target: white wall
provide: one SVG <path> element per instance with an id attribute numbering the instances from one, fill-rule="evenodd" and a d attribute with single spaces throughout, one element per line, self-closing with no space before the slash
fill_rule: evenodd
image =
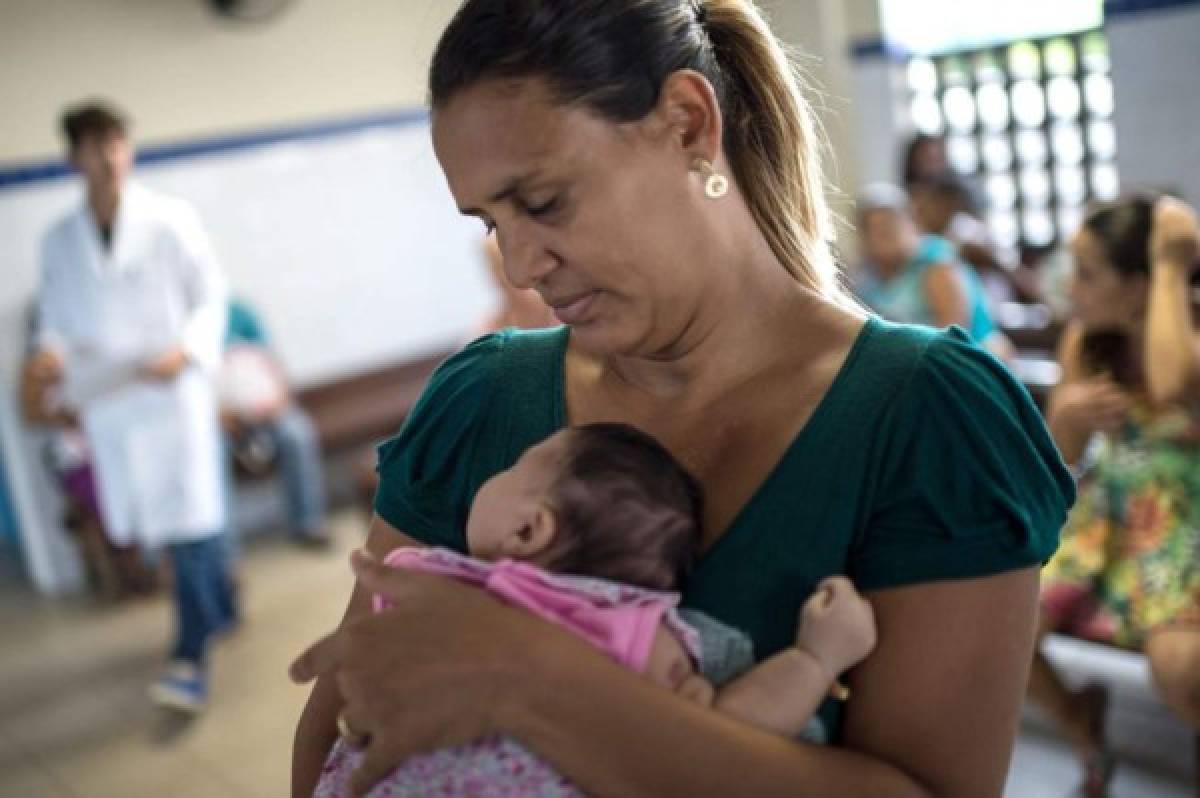
<path id="1" fill-rule="evenodd" d="M 1117 133 L 1117 165 L 1123 189 L 1147 187 L 1178 190 L 1192 204 L 1200 203 L 1200 20 L 1200 4 L 1194 3 L 1180 7 L 1113 15 L 1106 24 L 1110 46 L 1115 102 L 1114 121 Z"/>
<path id="2" fill-rule="evenodd" d="M 322 136 L 201 154 L 149 165 L 137 170 L 139 182 L 174 196 L 187 198 L 198 210 L 232 287 L 261 313 L 275 349 L 296 384 L 303 385 L 453 347 L 488 310 L 493 298 L 478 249 L 483 228 L 457 214 L 432 153 L 427 124 L 420 114 L 414 119 Z M 0 374 L 16 374 L 23 353 L 25 310 L 38 282 L 37 243 L 42 232 L 64 211 L 81 203 L 80 190 L 73 178 L 59 178 L 0 189 L 0 264 L 6 296 L 0 297 Z M 6 460 L 28 484 L 16 486 L 30 566 L 40 585 L 60 585 L 68 572 L 54 522 L 58 515 L 41 456 L 42 435 L 10 434 L 15 427 L 10 418 L 2 436 L 10 449 Z"/>
<path id="3" fill-rule="evenodd" d="M 239 24 L 216 18 L 202 0 L 0 0 L 0 48 L 8 68 L 0 71 L 0 105 L 6 112 L 0 147 L 0 166 L 58 158 L 62 146 L 56 126 L 63 105 L 90 95 L 107 96 L 133 116 L 135 138 L 144 144 L 172 143 L 422 105 L 425 73 L 436 39 L 458 4 L 449 0 L 297 0 L 282 16 L 264 25 Z M 197 203 L 230 272 L 234 289 L 255 301 L 279 342 L 287 365 L 301 382 L 317 380 L 431 346 L 431 335 L 445 334 L 456 318 L 473 313 L 485 294 L 468 273 L 428 254 L 429 242 L 354 239 L 350 260 L 328 257 L 339 228 L 351 238 L 366 214 L 373 235 L 386 236 L 385 214 L 404 201 L 375 182 L 357 206 L 346 171 L 360 170 L 354 180 L 371 181 L 374 176 L 361 173 L 361 151 L 332 142 L 330 158 L 343 160 L 343 170 L 317 166 L 306 181 L 295 157 L 317 157 L 322 146 L 278 147 L 267 153 L 231 154 L 143 169 L 142 178 Z M 843 213 L 858 181 L 847 40 L 878 23 L 873 0 L 765 0 L 781 36 L 801 50 L 814 85 L 825 94 L 814 97 L 830 141 L 834 206 Z M 19 319 L 36 282 L 35 243 L 43 222 L 67 205 L 75 191 L 68 179 L 0 192 L 0 370 L 12 380 L 20 354 Z M 356 282 L 370 283 L 376 302 L 389 295 L 403 296 L 390 329 L 380 330 L 353 300 Z M 17 498 L 23 507 L 40 506 L 38 526 L 49 525 L 54 512 L 35 479 Z M 288 172 L 286 195 L 273 202 L 261 189 L 272 157 Z M 364 320 L 358 337 L 341 322 L 349 318 Z M 322 207 L 318 172 L 331 181 Z M 61 541 L 54 540 L 45 556 L 60 559 Z M 449 248 L 465 259 L 471 254 L 457 241 Z M 0 402 L 0 412 L 12 421 L 9 402 Z M 385 173 L 404 179 L 392 161 Z M 429 203 L 447 199 L 430 190 Z M 372 260 L 370 251 L 391 253 Z M 316 235 L 322 246 L 307 246 Z"/>
<path id="4" fill-rule="evenodd" d="M 838 227 L 838 244 L 844 254 L 852 257 L 856 244 L 851 228 L 853 217 L 852 203 L 861 180 L 858 135 L 863 113 L 871 114 L 872 108 L 860 109 L 855 74 L 850 51 L 851 40 L 878 29 L 878 14 L 875 0 L 764 0 L 762 4 L 779 36 L 793 49 L 810 84 L 809 100 L 813 103 L 827 140 L 828 151 L 825 163 L 831 206 L 842 222 Z"/>
<path id="5" fill-rule="evenodd" d="M 61 148 L 55 125 L 63 104 L 97 93 L 119 101 L 135 118 L 137 136 L 144 141 L 178 140 L 398 107 L 419 106 L 423 103 L 425 71 L 437 37 L 458 4 L 443 0 L 296 0 L 280 17 L 264 25 L 236 24 L 216 17 L 202 0 L 0 0 L 0 49 L 6 65 L 0 71 L 0 107 L 4 108 L 3 134 L 0 138 L 0 163 L 57 155 Z"/>
<path id="6" fill-rule="evenodd" d="M 346 136 L 168 162 L 140 170 L 140 179 L 185 197 L 198 205 L 237 292 L 250 296 L 264 315 L 294 376 L 306 383 L 444 345 L 489 302 L 473 249 L 478 230 L 455 225 L 453 209 L 430 159 L 422 126 L 403 131 L 382 129 Z M 133 116 L 135 137 L 142 143 L 174 143 L 421 106 L 428 58 L 455 4 L 441 0 L 298 0 L 283 16 L 265 26 L 236 25 L 211 16 L 202 0 L 0 0 L 0 107 L 6 108 L 0 145 L 0 166 L 57 159 L 62 147 L 56 127 L 61 107 L 88 95 L 110 96 Z M 38 435 L 19 430 L 12 399 L 22 335 L 21 314 L 36 285 L 36 240 L 47 221 L 76 200 L 78 189 L 70 178 L 0 189 L 0 442 L 10 477 L 31 576 L 45 592 L 66 592 L 79 585 L 80 571 L 58 523 L 58 508 L 41 466 Z"/>

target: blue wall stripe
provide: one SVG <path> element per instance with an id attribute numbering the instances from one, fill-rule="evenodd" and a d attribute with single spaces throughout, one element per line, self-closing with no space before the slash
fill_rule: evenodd
<path id="1" fill-rule="evenodd" d="M 900 45 L 886 40 L 880 36 L 862 38 L 852 42 L 850 49 L 852 60 L 890 60 L 900 62 L 907 61 L 912 54 L 910 50 Z"/>
<path id="2" fill-rule="evenodd" d="M 422 108 L 365 115 L 341 120 L 279 128 L 251 133 L 235 134 L 141 147 L 137 154 L 137 164 L 144 165 L 254 148 L 284 142 L 318 139 L 350 134 L 372 128 L 410 125 L 427 122 L 428 112 Z M 60 178 L 71 173 L 71 168 L 65 160 L 56 159 L 40 162 L 0 164 L 0 189 Z"/>
<path id="3" fill-rule="evenodd" d="M 1128 14 L 1147 11 L 1169 9 L 1178 7 L 1195 6 L 1200 5 L 1200 0 L 1104 0 L 1104 12 L 1106 20 Z"/>

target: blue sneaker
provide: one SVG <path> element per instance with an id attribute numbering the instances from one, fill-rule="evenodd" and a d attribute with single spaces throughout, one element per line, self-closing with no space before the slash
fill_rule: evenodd
<path id="1" fill-rule="evenodd" d="M 150 698 L 158 705 L 189 713 L 197 713 L 204 708 L 207 698 L 207 686 L 204 672 L 194 663 L 183 661 L 177 661 L 170 664 L 162 677 L 149 687 Z"/>

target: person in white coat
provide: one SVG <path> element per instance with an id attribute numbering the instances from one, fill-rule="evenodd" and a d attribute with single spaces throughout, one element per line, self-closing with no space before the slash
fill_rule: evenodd
<path id="1" fill-rule="evenodd" d="M 62 118 L 71 161 L 86 183 L 86 200 L 52 226 L 43 240 L 39 297 L 42 325 L 39 346 L 55 350 L 65 363 L 65 399 L 77 410 L 93 456 L 101 511 L 108 533 L 117 545 L 136 542 L 147 548 L 167 548 L 173 569 L 178 633 L 167 672 L 151 688 L 151 696 L 161 704 L 191 711 L 201 709 L 207 697 L 204 656 L 211 637 L 237 621 L 223 541 L 227 513 L 221 488 L 221 456 L 214 374 L 220 362 L 228 289 L 195 212 L 186 204 L 129 182 L 134 152 L 122 114 L 102 103 L 91 103 L 70 109 Z"/>

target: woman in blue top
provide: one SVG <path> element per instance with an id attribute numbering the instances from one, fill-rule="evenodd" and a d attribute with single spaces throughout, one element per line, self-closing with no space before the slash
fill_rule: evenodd
<path id="1" fill-rule="evenodd" d="M 448 27 L 432 60 L 433 144 L 458 208 L 496 230 L 511 283 L 537 289 L 565 327 L 543 331 L 506 331 L 476 341 L 442 365 L 398 436 L 381 448 L 379 489 L 366 554 L 355 557 L 358 584 L 341 628 L 300 655 L 291 676 L 317 682 L 296 733 L 293 794 L 309 794 L 336 735 L 368 740 L 357 782 L 362 792 L 411 754 L 502 733 L 518 740 L 588 794 L 612 796 L 1000 796 L 1032 655 L 1039 564 L 1053 552 L 1074 488 L 1029 397 L 1007 371 L 958 332 L 890 324 L 868 316 L 839 290 L 812 117 L 780 44 L 749 0 L 467 0 Z M 871 603 L 879 628 L 879 648 L 849 675 L 852 698 L 821 708 L 835 743 L 823 747 L 782 739 L 688 703 L 601 656 L 577 638 L 447 579 L 383 569 L 378 560 L 397 545 L 439 545 L 462 551 L 464 517 L 479 486 L 558 428 L 604 420 L 631 423 L 654 435 L 695 474 L 705 488 L 704 535 L 683 601 L 747 633 L 760 660 L 795 644 L 796 612 L 820 578 L 847 573 Z M 370 595 L 384 593 L 394 608 L 371 615 Z"/>
<path id="2" fill-rule="evenodd" d="M 899 188 L 886 184 L 876 184 L 865 190 L 858 202 L 859 230 L 864 259 L 856 284 L 856 293 L 872 309 L 888 320 L 943 328 L 954 324 L 964 328 L 974 341 L 1005 360 L 1013 354 L 1011 345 L 993 322 L 988 309 L 983 285 L 972 268 L 960 259 L 955 246 L 943 236 L 920 233 L 909 211 L 908 198 Z"/>

